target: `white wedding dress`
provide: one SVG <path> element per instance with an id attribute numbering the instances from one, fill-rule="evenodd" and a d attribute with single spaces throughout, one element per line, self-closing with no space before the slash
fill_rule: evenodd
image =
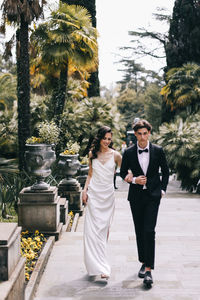
<path id="1" fill-rule="evenodd" d="M 104 164 L 97 158 L 92 160 L 92 176 L 90 182 L 88 186 L 88 200 L 86 208 L 85 216 L 84 231 L 84 255 L 85 265 L 89 276 L 99 275 L 104 274 L 110 276 L 110 267 L 107 261 L 107 256 L 106 252 L 109 229 L 112 219 L 115 205 L 114 188 L 113 180 L 115 171 L 114 150 L 109 158 Z"/>

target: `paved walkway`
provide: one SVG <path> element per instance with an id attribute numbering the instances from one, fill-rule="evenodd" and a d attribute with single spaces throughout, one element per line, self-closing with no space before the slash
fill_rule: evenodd
<path id="1" fill-rule="evenodd" d="M 64 232 L 60 240 L 55 244 L 48 263 L 39 285 L 35 300 L 98 300 L 102 299 L 107 300 L 127 300 L 131 299 L 144 300 L 200 300 L 200 197 L 197 195 L 181 192 L 176 181 L 171 180 L 167 195 L 162 199 L 157 226 L 156 255 L 156 266 L 153 272 L 154 284 L 151 290 L 144 290 L 142 280 L 137 277 L 137 273 L 140 266 L 137 260 L 135 237 L 133 230 L 132 220 L 129 208 L 129 204 L 126 199 L 128 185 L 117 176 L 117 183 L 119 188 L 116 192 L 116 209 L 110 235 L 108 247 L 109 257 L 112 269 L 112 274 L 107 284 L 100 282 L 94 282 L 88 281 L 83 261 L 82 231 L 83 227 L 84 217 L 80 217 L 77 232 L 73 233 Z"/>

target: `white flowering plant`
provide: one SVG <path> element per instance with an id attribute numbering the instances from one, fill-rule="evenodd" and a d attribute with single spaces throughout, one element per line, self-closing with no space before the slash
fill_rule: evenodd
<path id="1" fill-rule="evenodd" d="M 60 154 L 65 155 L 73 155 L 78 154 L 80 149 L 80 145 L 76 142 L 74 143 L 71 141 L 69 141 L 66 146 L 66 149 Z"/>
<path id="2" fill-rule="evenodd" d="M 52 121 L 50 122 L 46 121 L 38 124 L 37 128 L 39 137 L 35 137 L 33 136 L 27 139 L 26 142 L 28 144 L 35 144 L 39 143 L 52 144 L 57 144 L 59 140 L 59 137 L 60 131 L 57 125 Z"/>
<path id="3" fill-rule="evenodd" d="M 88 165 L 89 164 L 89 160 L 88 156 L 84 156 L 83 158 L 82 156 L 81 162 L 80 160 L 81 165 Z"/>

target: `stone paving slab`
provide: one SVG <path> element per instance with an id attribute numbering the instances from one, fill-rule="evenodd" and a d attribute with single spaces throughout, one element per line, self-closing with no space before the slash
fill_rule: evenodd
<path id="1" fill-rule="evenodd" d="M 169 188 L 169 194 L 165 195 L 161 202 L 157 226 L 156 253 L 156 263 L 155 270 L 152 272 L 154 280 L 153 288 L 149 290 L 144 289 L 141 279 L 136 276 L 140 265 L 137 260 L 137 253 L 132 219 L 127 199 L 127 191 L 128 185 L 119 178 L 117 178 L 117 184 L 119 188 L 116 192 L 116 208 L 109 238 L 108 251 L 112 272 L 111 276 L 108 282 L 103 281 L 95 282 L 89 281 L 83 261 L 83 248 L 82 235 L 84 220 L 84 216 L 79 219 L 77 231 L 73 233 L 64 232 L 60 240 L 56 242 L 38 288 L 38 290 L 34 300 L 98 300 L 102 299 L 107 300 L 127 300 L 131 299 L 142 300 L 200 300 L 200 219 L 199 215 L 200 209 L 200 196 L 179 191 L 177 182 L 171 180 Z"/>

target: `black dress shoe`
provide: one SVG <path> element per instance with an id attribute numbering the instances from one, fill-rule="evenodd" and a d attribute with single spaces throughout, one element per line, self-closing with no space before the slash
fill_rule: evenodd
<path id="1" fill-rule="evenodd" d="M 145 276 L 145 264 L 142 264 L 142 265 L 138 273 L 138 277 L 140 278 L 144 278 Z"/>
<path id="2" fill-rule="evenodd" d="M 153 283 L 153 279 L 151 273 L 151 271 L 146 271 L 145 274 L 143 283 L 148 287 L 152 287 L 151 286 Z"/>

